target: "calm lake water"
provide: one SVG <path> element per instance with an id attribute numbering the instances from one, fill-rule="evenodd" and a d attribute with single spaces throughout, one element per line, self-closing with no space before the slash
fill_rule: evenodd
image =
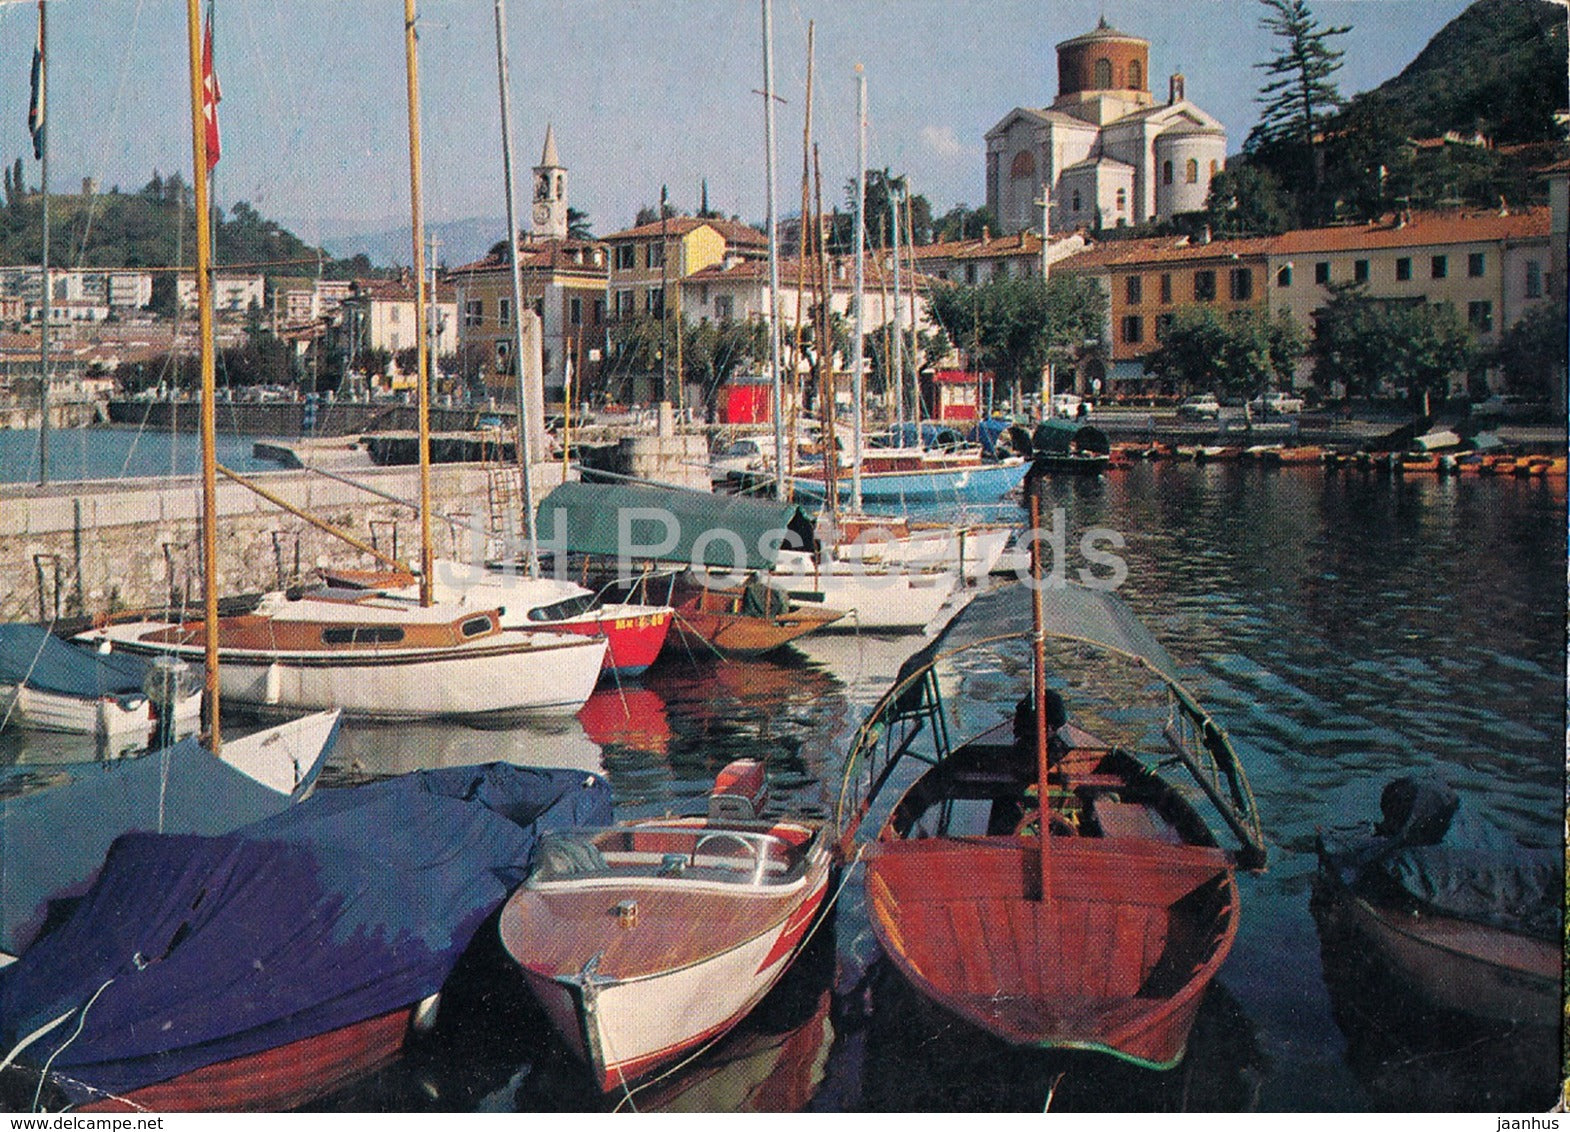
<path id="1" fill-rule="evenodd" d="M 1165 1075 L 1135 1070 L 1099 1057 L 1010 1053 L 966 1038 L 926 1012 L 881 962 L 860 901 L 860 874 L 852 870 L 831 919 L 770 999 L 723 1042 L 681 1073 L 630 1098 L 637 1109 L 926 1110 L 1053 1109 L 1194 1110 L 1543 1109 L 1553 1102 L 1560 1070 L 1557 1036 L 1480 1037 L 1468 1028 L 1391 1025 L 1369 1000 L 1340 992 L 1336 971 L 1346 957 L 1323 951 L 1310 910 L 1316 827 L 1375 817 L 1380 789 L 1394 775 L 1434 769 L 1463 795 L 1463 811 L 1535 846 L 1560 847 L 1564 820 L 1566 515 L 1563 489 L 1536 481 L 1369 477 L 1302 467 L 1141 465 L 1100 480 L 1056 479 L 1043 486 L 1044 504 L 1064 507 L 1073 540 L 1091 526 L 1121 532 L 1130 575 L 1120 591 L 1183 665 L 1190 686 L 1229 731 L 1249 770 L 1272 853 L 1267 873 L 1242 875 L 1239 937 L 1200 1014 L 1184 1064 Z M 454 726 L 346 727 L 324 789 L 421 767 L 503 759 L 601 770 L 613 783 L 620 813 L 639 816 L 699 806 L 716 770 L 734 757 L 767 757 L 776 795 L 807 814 L 831 814 L 849 736 L 918 639 L 843 636 L 811 639 L 768 660 L 717 664 L 665 660 L 638 682 L 599 692 L 578 717 L 552 726 L 482 732 Z M 501 1111 L 598 1109 L 618 1102 L 600 1098 L 485 948 L 445 1002 L 437 1031 L 394 1064 L 317 1107 L 332 1109 Z M 969 665 L 944 672 L 944 690 L 965 700 L 964 721 L 977 729 L 1001 716 L 1026 687 L 1026 670 Z M 1053 677 L 1094 716 L 1099 689 L 1059 659 Z"/>
<path id="2" fill-rule="evenodd" d="M 174 433 L 167 430 L 98 426 L 50 431 L 49 478 L 52 482 L 166 475 L 193 475 L 199 473 L 200 439 L 195 432 Z M 0 430 L 0 483 L 37 483 L 39 467 L 39 434 L 32 430 Z M 253 444 L 261 437 L 219 433 L 215 440 L 218 463 L 241 472 L 276 469 L 278 465 L 252 457 Z"/>

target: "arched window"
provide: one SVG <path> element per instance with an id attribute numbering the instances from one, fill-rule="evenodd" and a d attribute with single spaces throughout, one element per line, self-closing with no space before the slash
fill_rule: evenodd
<path id="1" fill-rule="evenodd" d="M 1169 185 L 1173 183 L 1173 164 L 1171 160 L 1164 160 L 1162 168 L 1162 184 Z"/>
<path id="2" fill-rule="evenodd" d="M 1093 86 L 1097 89 L 1111 89 L 1113 85 L 1112 70 L 1112 62 L 1106 58 L 1098 58 L 1094 64 L 1094 79 Z"/>
<path id="3" fill-rule="evenodd" d="M 1186 182 L 1190 184 L 1197 184 L 1198 180 L 1198 163 L 1196 159 L 1191 158 L 1187 160 L 1186 169 Z"/>
<path id="4" fill-rule="evenodd" d="M 1209 163 L 1209 173 L 1212 180 L 1218 171 L 1219 167 L 1218 159 L 1211 159 Z"/>
<path id="5" fill-rule="evenodd" d="M 1116 191 L 1116 211 L 1121 212 L 1126 211 L 1127 205 L 1127 189 L 1119 187 Z"/>
<path id="6" fill-rule="evenodd" d="M 1142 68 L 1138 59 L 1130 61 L 1128 68 L 1128 88 L 1134 90 L 1143 90 L 1143 81 Z"/>
<path id="7" fill-rule="evenodd" d="M 1080 191 L 1077 188 L 1072 191 L 1072 210 L 1076 213 L 1080 212 L 1082 208 L 1082 204 Z"/>
<path id="8" fill-rule="evenodd" d="M 1036 175 L 1036 164 L 1032 153 L 1027 150 L 1022 150 L 1012 159 L 1010 174 L 1012 180 L 1023 180 L 1034 179 Z"/>

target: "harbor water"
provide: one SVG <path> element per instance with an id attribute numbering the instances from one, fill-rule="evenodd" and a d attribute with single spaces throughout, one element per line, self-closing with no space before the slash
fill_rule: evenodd
<path id="1" fill-rule="evenodd" d="M 1223 1109 L 1282 1111 L 1544 1109 L 1555 1100 L 1561 1060 L 1557 1034 L 1477 1035 L 1460 1028 L 1394 1031 L 1367 1002 L 1338 991 L 1338 954 L 1322 945 L 1310 909 L 1316 828 L 1377 816 L 1380 788 L 1395 775 L 1434 770 L 1461 794 L 1463 811 L 1535 847 L 1561 847 L 1564 827 L 1566 514 L 1563 485 L 1533 480 L 1380 476 L 1322 469 L 1162 463 L 1042 484 L 1044 509 L 1063 508 L 1070 550 L 1091 527 L 1120 533 L 1129 576 L 1118 590 L 1182 664 L 1189 686 L 1229 731 L 1248 768 L 1272 856 L 1266 873 L 1242 875 L 1239 937 L 1202 1010 L 1184 1063 L 1168 1073 L 1146 1072 L 1093 1056 L 1004 1051 L 968 1038 L 916 1001 L 881 959 L 861 904 L 859 870 L 848 868 L 839 900 L 804 955 L 764 1005 L 714 1048 L 636 1095 L 599 1096 L 483 938 L 444 1003 L 437 1027 L 395 1063 L 315 1106 L 332 1110 L 568 1110 L 625 1107 L 680 1110 Z M 421 767 L 503 760 L 605 772 L 625 817 L 698 808 L 718 768 L 736 757 L 765 757 L 776 800 L 806 815 L 831 816 L 849 737 L 920 639 L 847 635 L 813 637 L 764 660 L 728 662 L 668 656 L 638 680 L 600 690 L 576 719 L 490 731 L 449 725 L 347 726 L 321 787 L 328 790 Z M 1002 718 L 1029 683 L 1025 671 L 951 666 L 943 687 L 964 700 L 963 722 L 977 729 Z M 40 741 L 0 734 L 0 759 L 65 758 Z M 1097 695 L 1060 659 L 1052 669 L 1073 710 Z M 977 517 L 1022 519 L 1018 506 L 1000 504 Z"/>

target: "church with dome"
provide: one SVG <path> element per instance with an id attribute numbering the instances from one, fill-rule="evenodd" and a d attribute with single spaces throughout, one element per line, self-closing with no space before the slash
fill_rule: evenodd
<path id="1" fill-rule="evenodd" d="M 1204 208 L 1212 178 L 1226 163 L 1226 132 L 1217 119 L 1187 100 L 1181 73 L 1170 76 L 1167 101 L 1158 104 L 1149 90 L 1149 41 L 1111 28 L 1103 18 L 1093 31 L 1058 43 L 1058 95 L 1048 108 L 1016 107 L 986 134 L 986 200 L 1004 233 L 1041 229 L 1043 192 L 1049 201 L 1052 230 L 1120 228 Z"/>

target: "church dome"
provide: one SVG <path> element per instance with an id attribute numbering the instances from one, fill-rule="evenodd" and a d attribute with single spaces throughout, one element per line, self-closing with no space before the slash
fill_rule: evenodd
<path id="1" fill-rule="evenodd" d="M 1059 86 L 1058 98 L 1104 91 L 1128 91 L 1148 94 L 1149 57 L 1149 41 L 1122 32 L 1110 26 L 1103 17 L 1091 32 L 1063 41 L 1057 45 Z"/>

